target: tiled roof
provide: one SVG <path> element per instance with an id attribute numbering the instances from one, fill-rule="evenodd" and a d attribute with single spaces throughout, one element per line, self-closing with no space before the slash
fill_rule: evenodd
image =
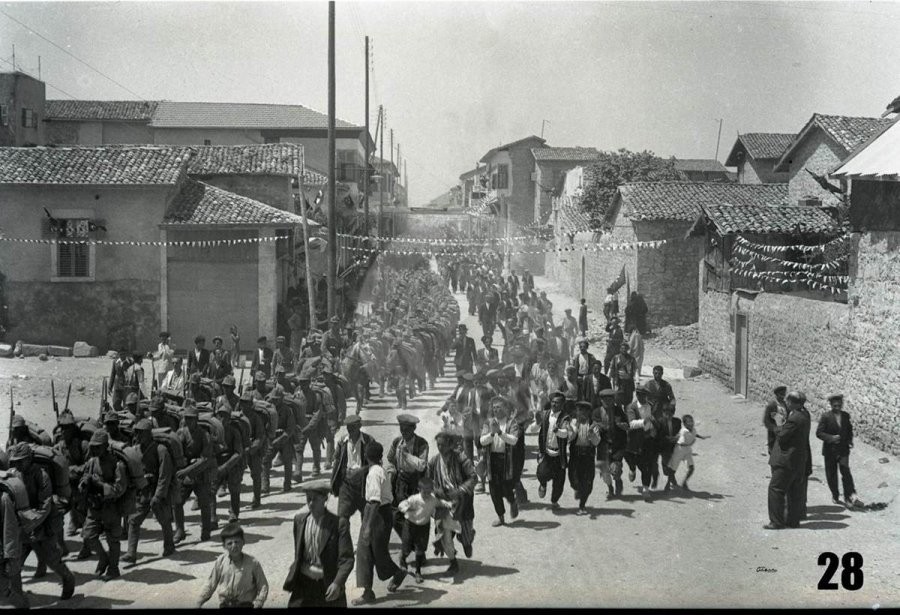
<path id="1" fill-rule="evenodd" d="M 890 127 L 864 146 L 859 148 L 852 156 L 842 162 L 836 170 L 832 172 L 832 176 L 867 179 L 889 179 L 896 182 L 900 175 L 900 158 L 897 154 L 900 150 L 900 116 L 898 116 Z"/>
<path id="2" fill-rule="evenodd" d="M 594 148 L 574 147 L 545 147 L 541 148 L 532 148 L 532 153 L 536 161 L 587 161 L 596 160 L 599 156 L 599 151 Z"/>
<path id="3" fill-rule="evenodd" d="M 531 134 L 530 136 L 493 148 L 486 153 L 478 162 L 485 162 L 496 153 L 500 151 L 506 150 L 514 146 L 520 145 L 534 140 L 538 145 L 542 146 L 546 144 L 546 140 L 540 137 Z"/>
<path id="4" fill-rule="evenodd" d="M 810 122 L 814 122 L 820 127 L 839 144 L 849 152 L 865 142 L 877 132 L 891 124 L 892 120 L 887 118 L 854 117 L 814 114 Z"/>
<path id="5" fill-rule="evenodd" d="M 163 224 L 206 225 L 246 225 L 289 226 L 302 223 L 301 217 L 265 204 L 250 198 L 235 194 L 199 181 L 188 179 L 184 183 L 180 191 L 173 200 L 163 220 Z"/>
<path id="6" fill-rule="evenodd" d="M 149 185 L 170 185 L 176 183 L 182 172 L 190 155 L 189 148 L 180 148 L 149 146 L 127 146 L 105 147 L 52 147 L 0 148 L 0 183 L 12 184 Z"/>
<path id="7" fill-rule="evenodd" d="M 285 175 L 295 177 L 299 175 L 303 160 L 303 145 L 288 143 L 276 143 L 278 144 L 221 146 L 190 146 L 194 153 L 189 163 L 188 172 L 193 175 L 211 175 L 230 174 L 253 175 Z"/>
<path id="8" fill-rule="evenodd" d="M 108 120 L 131 121 L 150 121 L 159 101 L 109 101 L 87 100 L 46 100 L 45 105 L 45 120 Z"/>
<path id="9" fill-rule="evenodd" d="M 776 159 L 781 157 L 797 135 L 793 133 L 746 133 L 738 136 L 736 143 L 725 163 L 728 166 L 737 166 L 737 161 L 732 159 L 739 143 L 745 148 L 750 156 L 755 159 Z"/>
<path id="10" fill-rule="evenodd" d="M 558 207 L 558 215 L 556 219 L 557 225 L 559 230 L 566 234 L 571 234 L 591 231 L 591 220 L 589 215 L 579 210 L 577 203 L 566 200 Z M 553 221 L 552 215 L 549 221 Z"/>
<path id="11" fill-rule="evenodd" d="M 185 102 L 160 101 L 152 118 L 151 126 L 160 128 L 175 127 L 212 128 L 277 129 L 298 128 L 327 128 L 329 120 L 327 115 L 300 105 L 235 103 Z M 346 128 L 355 127 L 351 123 L 337 119 L 336 128 Z"/>
<path id="12" fill-rule="evenodd" d="M 304 169 L 304 183 L 308 186 L 327 184 L 329 178 L 324 173 L 306 166 Z"/>
<path id="13" fill-rule="evenodd" d="M 675 159 L 674 164 L 675 168 L 680 171 L 705 172 L 711 172 L 726 173 L 726 168 L 718 160 L 710 159 Z"/>
<path id="14" fill-rule="evenodd" d="M 822 210 L 816 207 L 781 206 L 775 207 L 744 205 L 703 204 L 702 210 L 708 221 L 714 225 L 718 233 L 722 235 L 738 233 L 838 233 L 839 229 L 832 217 Z"/>
<path id="15" fill-rule="evenodd" d="M 781 206 L 787 201 L 787 184 L 736 184 L 720 182 L 667 182 L 646 182 L 625 184 L 619 187 L 618 194 L 622 201 L 622 212 L 633 220 L 677 220 L 694 221 L 700 213 L 700 205 Z"/>
<path id="16" fill-rule="evenodd" d="M 398 170 L 395 164 L 391 161 L 382 159 L 377 156 L 373 158 L 372 167 L 378 170 L 386 170 L 390 172 L 394 175 L 398 175 Z"/>

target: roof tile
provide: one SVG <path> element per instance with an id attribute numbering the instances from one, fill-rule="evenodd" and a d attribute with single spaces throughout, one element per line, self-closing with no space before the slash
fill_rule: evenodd
<path id="1" fill-rule="evenodd" d="M 177 182 L 190 155 L 190 150 L 186 148 L 147 146 L 129 146 L 125 147 L 56 147 L 0 148 L 0 183 L 11 184 L 152 185 L 171 185 Z"/>
<path id="2" fill-rule="evenodd" d="M 888 118 L 855 117 L 814 114 L 812 120 L 839 144 L 849 152 L 864 143 L 877 132 L 891 124 L 892 119 Z"/>
<path id="3" fill-rule="evenodd" d="M 69 120 L 93 120 L 150 121 L 159 101 L 111 101 L 89 100 L 46 100 L 44 109 L 45 119 L 62 121 Z"/>
<path id="4" fill-rule="evenodd" d="M 198 225 L 236 224 L 245 225 L 278 225 L 289 226 L 302 223 L 302 218 L 298 215 L 275 208 L 250 198 L 235 194 L 199 181 L 188 179 L 184 183 L 180 191 L 173 200 L 163 220 L 163 224 Z"/>
<path id="5" fill-rule="evenodd" d="M 623 204 L 623 212 L 634 220 L 676 220 L 695 221 L 701 212 L 700 205 L 782 206 L 787 202 L 787 184 L 738 184 L 719 182 L 689 182 L 667 181 L 665 182 L 645 182 L 624 184 L 618 188 Z"/>
<path id="6" fill-rule="evenodd" d="M 576 147 L 544 147 L 540 148 L 532 148 L 532 153 L 536 161 L 592 161 L 597 159 L 600 155 L 599 151 L 594 148 Z"/>
<path id="7" fill-rule="evenodd" d="M 675 168 L 680 171 L 699 172 L 711 172 L 726 173 L 727 170 L 722 163 L 714 159 L 675 159 L 674 164 Z"/>
<path id="8" fill-rule="evenodd" d="M 236 103 L 190 102 L 160 101 L 152 118 L 151 126 L 159 128 L 181 128 L 185 127 L 204 128 L 284 129 L 289 128 L 328 128 L 328 115 L 300 105 Z M 351 123 L 341 120 L 336 120 L 336 128 L 346 128 L 355 127 Z"/>
<path id="9" fill-rule="evenodd" d="M 702 207 L 703 213 L 721 235 L 740 233 L 838 233 L 839 229 L 832 217 L 818 207 L 780 206 L 776 207 L 745 205 L 704 204 Z"/>
<path id="10" fill-rule="evenodd" d="M 756 159 L 779 159 L 797 135 L 793 133 L 746 133 L 738 136 L 738 141 L 741 142 L 752 158 Z"/>
<path id="11" fill-rule="evenodd" d="M 230 174 L 253 175 L 285 175 L 294 177 L 298 176 L 303 165 L 303 145 L 288 143 L 259 145 L 207 146 L 190 146 L 194 153 L 188 167 L 188 172 L 192 175 L 211 175 Z"/>

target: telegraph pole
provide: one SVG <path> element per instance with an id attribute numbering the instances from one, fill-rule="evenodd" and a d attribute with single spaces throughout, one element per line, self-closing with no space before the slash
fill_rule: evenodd
<path id="1" fill-rule="evenodd" d="M 393 168 L 394 162 L 394 148 L 393 129 L 390 129 L 390 162 Z M 390 197 L 393 204 L 395 179 L 392 174 L 392 179 L 390 189 Z"/>
<path id="2" fill-rule="evenodd" d="M 329 4 L 328 39 L 328 194 L 328 227 L 327 284 L 328 288 L 327 305 L 329 319 L 337 314 L 337 296 L 336 292 L 337 272 L 337 235 L 336 228 L 337 222 L 335 162 L 336 157 L 335 124 L 335 1 L 331 0 Z"/>
<path id="3" fill-rule="evenodd" d="M 364 173 L 363 188 L 364 186 L 364 195 L 365 235 L 369 237 L 369 166 L 370 160 L 369 137 L 369 125 L 370 121 L 369 104 L 369 37 L 365 36 L 365 63 L 366 67 L 365 78 L 365 150 Z"/>
<path id="4" fill-rule="evenodd" d="M 381 179 L 379 182 L 379 224 L 378 222 L 379 237 L 381 237 L 383 228 L 383 221 L 382 223 L 383 213 L 384 185 L 386 178 L 384 170 L 383 142 L 384 132 L 384 114 L 383 105 L 379 105 L 379 123 L 381 127 L 380 136 L 380 153 L 379 158 L 380 160 L 379 167 L 381 171 Z"/>

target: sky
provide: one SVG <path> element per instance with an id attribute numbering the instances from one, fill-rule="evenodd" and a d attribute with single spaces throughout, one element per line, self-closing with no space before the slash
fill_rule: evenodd
<path id="1" fill-rule="evenodd" d="M 723 122 L 718 158 L 724 162 L 738 132 L 798 132 L 813 112 L 876 117 L 900 91 L 900 77 L 892 67 L 900 52 L 900 3 L 852 2 L 338 2 L 336 6 L 336 116 L 359 125 L 364 123 L 364 35 L 372 39 L 371 129 L 374 135 L 377 105 L 384 104 L 387 125 L 408 166 L 410 205 L 419 206 L 446 191 L 491 148 L 543 131 L 550 146 L 589 146 L 604 150 L 626 148 L 685 158 L 712 158 L 716 153 L 720 118 Z M 36 74 L 39 56 L 49 98 L 178 100 L 298 104 L 327 111 L 327 65 L 328 11 L 326 2 L 2 2 L 0 6 L 0 70 L 10 70 L 14 45 L 18 69 Z"/>

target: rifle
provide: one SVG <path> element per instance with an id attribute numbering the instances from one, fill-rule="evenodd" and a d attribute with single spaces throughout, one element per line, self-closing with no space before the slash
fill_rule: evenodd
<path id="1" fill-rule="evenodd" d="M 242 366 L 241 371 L 238 392 L 239 396 L 243 391 L 243 384 L 245 368 L 246 367 Z"/>
<path id="2" fill-rule="evenodd" d="M 102 424 L 103 419 L 107 404 L 107 378 L 103 377 L 101 393 L 101 401 L 99 411 L 99 418 Z"/>
<path id="3" fill-rule="evenodd" d="M 51 378 L 51 385 L 52 405 L 55 416 L 59 415 L 58 405 L 56 401 L 55 392 L 55 383 Z"/>
<path id="4" fill-rule="evenodd" d="M 155 365 L 155 361 L 151 358 L 152 381 L 151 386 L 151 397 L 155 397 L 158 390 L 158 385 L 156 376 Z"/>
<path id="5" fill-rule="evenodd" d="M 69 403 L 72 385 L 71 381 L 68 385 L 66 397 L 66 401 L 64 407 L 64 411 L 65 411 L 69 409 Z M 58 413 L 57 415 L 57 420 L 58 418 Z"/>
<path id="6" fill-rule="evenodd" d="M 14 409 L 13 388 L 11 384 L 9 393 L 10 397 L 10 412 L 8 430 L 8 438 L 7 447 L 9 444 L 9 439 L 11 439 L 12 429 L 13 417 L 15 413 Z"/>

